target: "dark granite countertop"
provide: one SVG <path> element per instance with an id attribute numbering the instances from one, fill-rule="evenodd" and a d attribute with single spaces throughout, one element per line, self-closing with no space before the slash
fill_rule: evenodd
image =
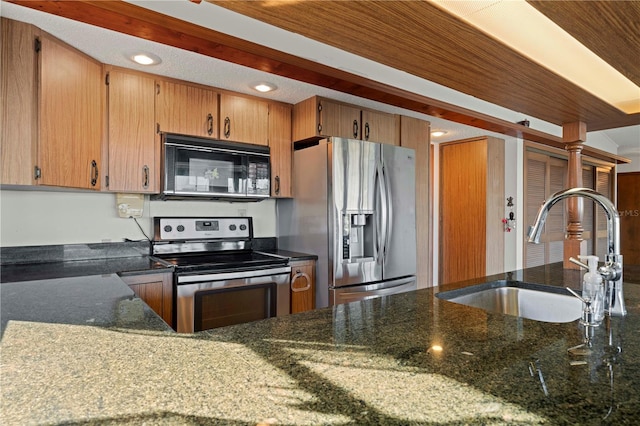
<path id="1" fill-rule="evenodd" d="M 0 284 L 0 313 L 1 323 L 0 334 L 3 334 L 9 321 L 24 321 L 106 327 L 131 328 L 141 330 L 173 331 L 170 327 L 161 319 L 115 274 L 107 274 L 78 277 L 71 277 Z"/>
<path id="2" fill-rule="evenodd" d="M 108 274 L 131 275 L 171 271 L 166 265 L 158 262 L 148 255 L 148 242 L 135 242 L 133 243 L 110 243 L 79 245 L 3 248 L 2 253 L 2 262 L 0 266 L 0 283 L 75 277 L 80 277 L 101 274 Z M 317 260 L 317 256 L 309 254 L 277 249 L 273 248 L 274 240 L 265 237 L 266 242 L 258 247 L 259 251 L 289 258 L 293 260 Z"/>
<path id="3" fill-rule="evenodd" d="M 0 408 L 3 424 L 212 424 L 235 425 L 273 424 L 288 425 L 346 424 L 361 425 L 460 424 L 560 424 L 639 424 L 640 406 L 640 285 L 625 282 L 626 317 L 608 319 L 594 331 L 592 348 L 578 355 L 567 350 L 583 343 L 584 330 L 577 320 L 569 323 L 545 323 L 485 311 L 438 299 L 438 292 L 498 279 L 514 280 L 579 288 L 581 272 L 564 270 L 557 264 L 454 284 L 437 289 L 427 289 L 187 335 L 129 329 L 10 320 L 2 338 L 2 382 Z"/>

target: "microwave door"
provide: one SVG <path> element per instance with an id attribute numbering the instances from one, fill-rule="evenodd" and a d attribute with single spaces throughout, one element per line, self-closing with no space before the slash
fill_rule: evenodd
<path id="1" fill-rule="evenodd" d="M 197 195 L 222 196 L 245 195 L 246 175 L 244 160 L 245 156 L 234 153 L 197 149 L 186 147 L 174 147 L 175 156 L 172 176 L 174 185 L 173 194 L 178 195 Z"/>

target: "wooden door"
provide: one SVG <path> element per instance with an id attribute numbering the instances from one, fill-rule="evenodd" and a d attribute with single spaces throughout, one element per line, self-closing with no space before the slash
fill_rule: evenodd
<path id="1" fill-rule="evenodd" d="M 36 28 L 28 24 L 12 20 L 1 18 L 0 28 L 1 32 L 0 83 L 1 102 L 0 107 L 0 184 L 35 185 L 34 170 L 37 160 L 38 125 L 37 120 L 37 88 L 36 84 L 37 58 L 34 48 L 34 41 L 38 33 Z"/>
<path id="2" fill-rule="evenodd" d="M 401 124 L 400 136 L 401 146 L 415 150 L 416 172 L 416 248 L 418 288 L 430 287 L 432 283 L 432 246 L 430 232 L 430 195 L 429 191 L 430 183 L 429 157 L 430 151 L 430 123 L 416 118 L 403 116 L 399 118 Z"/>
<path id="3" fill-rule="evenodd" d="M 271 164 L 271 195 L 274 197 L 292 197 L 292 192 L 291 178 L 292 168 L 291 112 L 291 107 L 287 105 L 274 103 L 269 106 L 269 140 Z"/>
<path id="4" fill-rule="evenodd" d="M 101 64 L 69 46 L 44 33 L 40 38 L 41 42 L 40 61 L 40 130 L 38 164 L 41 171 L 40 183 L 46 185 L 94 189 L 100 189 L 99 171 L 101 167 L 102 115 L 102 68 Z"/>
<path id="5" fill-rule="evenodd" d="M 315 308 L 315 261 L 297 261 L 291 263 L 292 272 L 291 275 L 291 312 L 292 314 L 311 310 Z"/>
<path id="6" fill-rule="evenodd" d="M 440 146 L 440 263 L 439 276 L 440 284 L 455 282 L 477 277 L 485 276 L 486 254 L 486 232 L 487 144 L 485 139 L 471 142 L 444 144 Z"/>
<path id="7" fill-rule="evenodd" d="M 108 162 L 109 190 L 121 192 L 152 193 L 158 191 L 157 166 L 155 159 L 160 146 L 156 145 L 155 119 L 155 81 L 153 77 L 142 74 L 126 72 L 114 69 L 109 71 L 108 78 Z"/>
<path id="8" fill-rule="evenodd" d="M 269 106 L 267 102 L 261 100 L 240 96 L 223 93 L 220 98 L 220 116 L 221 130 L 220 139 L 262 145 L 268 145 L 269 129 Z"/>
<path id="9" fill-rule="evenodd" d="M 396 145 L 400 144 L 399 138 L 398 119 L 396 115 L 382 112 L 367 110 L 362 110 L 362 139 L 368 141 Z"/>
<path id="10" fill-rule="evenodd" d="M 361 139 L 361 130 L 360 126 L 361 118 L 361 112 L 360 108 L 331 101 L 324 99 L 320 101 L 319 122 L 320 133 L 327 136 L 331 136 L 354 139 Z"/>
<path id="11" fill-rule="evenodd" d="M 199 86 L 191 85 L 164 80 L 159 80 L 157 84 L 156 109 L 156 118 L 159 132 L 214 138 L 218 138 L 218 93 L 213 90 L 207 89 Z"/>
<path id="12" fill-rule="evenodd" d="M 621 253 L 623 256 L 624 266 L 633 265 L 640 266 L 640 172 L 630 172 L 617 174 L 617 205 L 620 217 L 621 247 Z"/>

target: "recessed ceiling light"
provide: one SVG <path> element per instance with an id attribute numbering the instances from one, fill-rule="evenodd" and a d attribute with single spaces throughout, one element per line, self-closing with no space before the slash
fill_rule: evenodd
<path id="1" fill-rule="evenodd" d="M 277 89 L 277 87 L 275 84 L 267 82 L 262 82 L 258 83 L 252 83 L 251 87 L 256 90 L 263 93 L 269 92 Z"/>
<path id="2" fill-rule="evenodd" d="M 448 133 L 447 132 L 447 131 L 438 130 L 436 131 L 431 132 L 431 136 L 434 137 L 440 137 Z"/>
<path id="3" fill-rule="evenodd" d="M 141 52 L 130 55 L 130 59 L 135 62 L 142 65 L 154 65 L 158 64 L 162 62 L 160 58 L 153 54 L 145 52 Z"/>

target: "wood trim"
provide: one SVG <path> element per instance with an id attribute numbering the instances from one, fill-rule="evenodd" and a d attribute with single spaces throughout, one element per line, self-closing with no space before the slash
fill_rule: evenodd
<path id="1" fill-rule="evenodd" d="M 265 72 L 328 88 L 360 97 L 494 132 L 533 141 L 551 146 L 562 147 L 562 138 L 514 123 L 401 89 L 353 74 L 205 28 L 125 2 L 108 1 L 63 1 L 7 0 L 16 4 L 115 31 L 198 53 Z M 604 158 L 596 152 L 588 154 L 605 159 L 613 159 L 618 162 L 630 162 L 620 157 L 608 155 Z"/>
<path id="2" fill-rule="evenodd" d="M 505 216 L 506 204 L 504 166 L 505 168 L 505 140 L 492 137 L 486 137 L 487 142 L 486 201 L 486 258 L 485 271 L 487 275 L 495 274 L 504 272 L 504 252 L 505 248 L 504 229 L 502 220 Z"/>
<path id="3" fill-rule="evenodd" d="M 524 145 L 525 150 L 541 152 L 545 155 L 549 155 L 567 160 L 568 160 L 568 152 L 563 148 L 555 148 L 547 145 L 525 140 Z M 617 161 L 614 158 L 608 158 L 607 159 L 595 157 L 584 153 L 591 151 L 588 146 L 583 146 L 582 155 L 582 160 L 583 164 L 590 164 L 592 165 L 614 167 Z M 630 160 L 622 157 L 617 157 L 624 160 L 624 162 L 630 162 Z M 618 165 L 621 162 L 617 160 Z M 610 155 L 614 157 L 618 156 Z M 605 151 L 600 151 L 606 153 Z"/>

